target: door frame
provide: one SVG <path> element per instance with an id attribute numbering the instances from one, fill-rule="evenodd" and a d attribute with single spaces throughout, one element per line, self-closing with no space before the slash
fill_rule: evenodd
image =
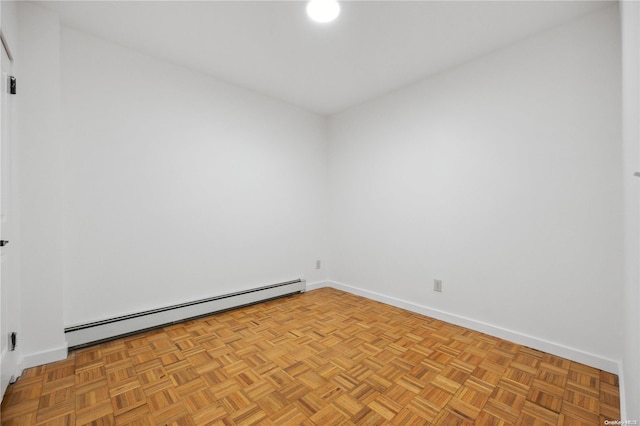
<path id="1" fill-rule="evenodd" d="M 18 332 L 20 311 L 15 308 L 19 303 L 17 291 L 17 281 L 15 282 L 10 271 L 14 266 L 13 261 L 8 269 L 8 252 L 2 246 L 0 256 L 4 272 L 0 272 L 0 391 L 0 399 L 4 396 L 7 386 L 18 378 L 21 373 L 19 351 L 17 345 L 15 350 L 9 350 L 10 343 L 9 332 Z M 0 29 L 0 43 L 2 47 L 2 62 L 8 61 L 8 69 L 0 71 L 3 79 L 0 83 L 0 87 L 2 91 L 0 106 L 0 198 L 5 204 L 2 208 L 2 214 L 6 215 L 12 203 L 10 185 L 11 185 L 10 166 L 12 159 L 10 144 L 12 137 L 12 125 L 7 129 L 6 118 L 13 125 L 12 104 L 8 88 L 8 79 L 12 72 L 12 68 L 14 64 L 14 57 L 8 41 L 2 29 Z M 0 221 L 0 237 L 6 236 L 9 230 L 3 217 Z M 9 324 L 3 324 L 7 317 L 11 317 Z M 7 106 L 10 111 L 4 111 Z"/>

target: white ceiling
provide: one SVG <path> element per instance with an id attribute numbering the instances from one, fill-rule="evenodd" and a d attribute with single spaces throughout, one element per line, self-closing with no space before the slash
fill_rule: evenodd
<path id="1" fill-rule="evenodd" d="M 324 115 L 328 115 L 477 57 L 578 16 L 608 5 L 612 1 L 469 1 L 341 1 L 342 13 L 335 22 L 328 24 L 313 23 L 305 16 L 305 1 L 45 1 L 36 3 L 60 13 L 62 23 L 156 57 L 164 59 L 285 101 Z"/>

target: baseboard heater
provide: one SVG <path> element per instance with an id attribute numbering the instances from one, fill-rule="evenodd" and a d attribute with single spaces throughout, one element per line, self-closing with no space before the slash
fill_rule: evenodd
<path id="1" fill-rule="evenodd" d="M 285 282 L 228 294 L 135 313 L 98 321 L 67 327 L 64 331 L 68 346 L 70 350 L 110 340 L 132 334 L 196 318 L 265 301 L 298 293 L 304 292 L 306 288 L 306 281 L 301 279 Z"/>

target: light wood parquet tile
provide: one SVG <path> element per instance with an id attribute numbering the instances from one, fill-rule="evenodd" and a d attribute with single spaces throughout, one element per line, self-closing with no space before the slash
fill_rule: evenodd
<path id="1" fill-rule="evenodd" d="M 7 391 L 1 406 L 0 417 L 3 425 L 343 425 L 596 425 L 619 418 L 619 386 L 615 375 L 490 336 L 339 291 L 325 288 L 162 328 L 72 352 L 65 361 L 29 369 Z"/>

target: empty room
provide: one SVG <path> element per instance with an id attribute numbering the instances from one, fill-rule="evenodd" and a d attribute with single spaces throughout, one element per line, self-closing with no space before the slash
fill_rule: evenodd
<path id="1" fill-rule="evenodd" d="M 0 424 L 5 425 L 589 425 L 640 424 L 640 1 L 269 1 L 0 1 L 2 88 L 0 100 Z"/>

